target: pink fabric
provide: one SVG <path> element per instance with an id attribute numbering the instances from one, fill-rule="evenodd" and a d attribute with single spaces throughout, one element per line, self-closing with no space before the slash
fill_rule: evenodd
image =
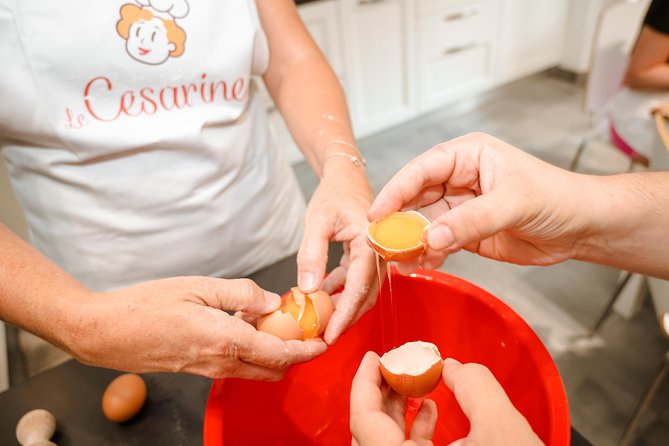
<path id="1" fill-rule="evenodd" d="M 625 141 L 622 138 L 616 131 L 612 124 L 609 126 L 611 139 L 615 146 L 620 150 L 627 156 L 630 158 L 634 158 L 638 156 L 638 153 Z"/>

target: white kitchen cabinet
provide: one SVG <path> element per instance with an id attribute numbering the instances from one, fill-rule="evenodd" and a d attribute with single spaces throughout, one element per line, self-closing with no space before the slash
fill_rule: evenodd
<path id="1" fill-rule="evenodd" d="M 493 83 L 494 57 L 498 25 L 498 0 L 467 0 L 448 2 L 433 0 L 417 0 L 416 5 L 417 12 L 416 77 L 418 85 L 418 106 L 420 112 L 428 111 L 452 101 L 485 89 Z"/>
<path id="2" fill-rule="evenodd" d="M 356 137 L 360 138 L 413 118 L 423 113 L 499 85 L 559 64 L 561 59 L 570 0 L 537 1 L 533 0 L 321 0 L 299 6 L 298 10 L 309 31 L 338 76 L 346 94 Z M 272 126 L 281 146 L 285 149 L 291 162 L 295 163 L 303 159 L 278 112 L 269 113 Z M 268 98 L 268 108 L 273 108 Z"/>
<path id="3" fill-rule="evenodd" d="M 569 0 L 538 1 L 534 0 L 500 0 L 499 69 L 497 76 L 498 82 L 504 82 L 516 79 L 539 71 L 558 64 L 561 58 L 567 15 L 569 7 Z M 589 45 L 588 41 L 583 43 Z"/>
<path id="4" fill-rule="evenodd" d="M 412 71 L 414 32 L 413 10 L 409 0 L 341 0 L 343 46 L 346 64 L 349 90 L 349 105 L 356 135 L 359 137 L 401 122 L 415 115 L 415 84 Z"/>
<path id="5" fill-rule="evenodd" d="M 304 4 L 298 7 L 298 11 L 301 18 L 308 29 L 312 37 L 323 53 L 330 64 L 334 71 L 341 81 L 345 76 L 340 29 L 340 21 L 339 4 L 337 0 L 325 0 Z"/>

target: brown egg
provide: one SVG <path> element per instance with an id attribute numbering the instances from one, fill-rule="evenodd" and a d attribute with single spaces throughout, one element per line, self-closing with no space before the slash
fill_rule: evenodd
<path id="1" fill-rule="evenodd" d="M 437 348 L 434 344 L 420 341 L 406 343 L 401 346 L 387 352 L 381 357 L 380 364 L 381 373 L 390 387 L 401 395 L 418 398 L 427 395 L 435 389 L 440 381 L 443 367 L 443 361 Z"/>
<path id="2" fill-rule="evenodd" d="M 323 334 L 331 316 L 334 311 L 334 305 L 328 293 L 321 290 L 311 293 L 304 294 L 297 288 L 293 288 L 282 297 L 282 304 L 280 309 L 259 319 L 257 326 L 258 330 L 270 333 L 285 340 L 303 340 L 315 338 Z"/>
<path id="3" fill-rule="evenodd" d="M 123 422 L 128 420 L 137 414 L 144 404 L 146 397 L 146 385 L 143 379 L 139 376 L 135 374 L 123 374 L 114 379 L 105 390 L 102 399 L 102 409 L 104 414 L 109 420 L 117 422 Z"/>
<path id="4" fill-rule="evenodd" d="M 368 243 L 385 261 L 403 261 L 410 260 L 419 256 L 425 251 L 424 233 L 430 221 L 417 211 L 394 212 L 384 219 L 372 221 L 367 227 Z"/>

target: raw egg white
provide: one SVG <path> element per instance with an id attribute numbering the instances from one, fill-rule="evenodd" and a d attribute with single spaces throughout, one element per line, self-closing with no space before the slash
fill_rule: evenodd
<path id="1" fill-rule="evenodd" d="M 390 387 L 401 395 L 418 398 L 427 395 L 435 389 L 440 381 L 443 367 L 443 361 L 435 344 L 419 341 L 405 343 L 401 346 L 387 352 L 380 358 L 380 367 L 382 375 Z"/>
<path id="2" fill-rule="evenodd" d="M 285 340 L 305 340 L 315 338 L 322 335 L 334 310 L 334 305 L 328 293 L 321 290 L 306 294 L 301 292 L 298 288 L 294 287 L 287 293 L 282 296 L 282 304 L 280 309 L 259 319 L 257 325 L 258 330 L 270 333 Z"/>

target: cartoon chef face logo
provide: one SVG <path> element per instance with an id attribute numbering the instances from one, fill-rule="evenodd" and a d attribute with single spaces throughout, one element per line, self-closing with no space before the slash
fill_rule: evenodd
<path id="1" fill-rule="evenodd" d="M 134 59 L 140 62 L 151 65 L 158 65 L 163 63 L 171 57 L 180 57 L 185 50 L 186 33 L 175 21 L 184 17 L 189 13 L 189 6 L 186 0 L 137 0 L 138 5 L 130 3 L 123 5 L 120 10 L 121 19 L 117 23 L 116 27 L 118 34 L 126 40 L 125 48 L 128 54 Z"/>

